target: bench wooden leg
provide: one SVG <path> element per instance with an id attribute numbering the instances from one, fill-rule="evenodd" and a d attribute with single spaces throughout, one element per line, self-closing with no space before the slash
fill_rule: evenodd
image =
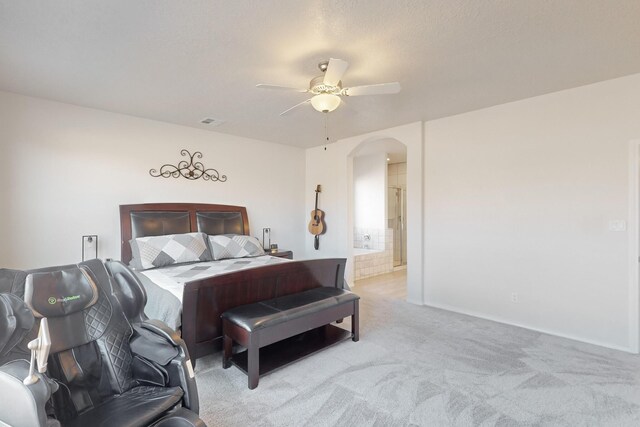
<path id="1" fill-rule="evenodd" d="M 226 369 L 230 367 L 231 365 L 230 360 L 232 356 L 232 346 L 233 340 L 228 335 L 224 335 L 223 338 L 223 368 Z"/>
<path id="2" fill-rule="evenodd" d="M 359 341 L 359 301 L 355 299 L 354 304 L 354 312 L 352 316 L 351 323 L 351 331 L 353 336 L 352 339 L 355 342 Z"/>
<path id="3" fill-rule="evenodd" d="M 254 389 L 258 386 L 259 378 L 259 349 L 258 342 L 255 332 L 250 338 L 249 344 L 247 350 L 247 362 L 248 384 L 249 389 Z"/>

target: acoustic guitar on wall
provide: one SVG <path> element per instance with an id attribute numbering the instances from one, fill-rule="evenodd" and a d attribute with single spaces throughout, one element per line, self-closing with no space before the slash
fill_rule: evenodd
<path id="1" fill-rule="evenodd" d="M 319 248 L 319 235 L 324 234 L 325 230 L 324 216 L 325 214 L 322 210 L 318 209 L 318 195 L 321 191 L 321 186 L 317 185 L 315 192 L 315 209 L 311 213 L 311 221 L 309 222 L 308 229 L 311 234 L 315 236 L 314 241 L 314 247 L 317 251 Z"/>

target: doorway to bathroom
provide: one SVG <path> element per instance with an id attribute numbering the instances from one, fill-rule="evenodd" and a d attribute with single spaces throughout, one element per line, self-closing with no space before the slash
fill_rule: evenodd
<path id="1" fill-rule="evenodd" d="M 360 145 L 353 153 L 353 218 L 353 276 L 357 288 L 365 287 L 385 297 L 406 299 L 407 235 L 406 217 L 407 205 L 407 191 L 406 146 L 393 138 L 386 138 L 367 142 Z"/>

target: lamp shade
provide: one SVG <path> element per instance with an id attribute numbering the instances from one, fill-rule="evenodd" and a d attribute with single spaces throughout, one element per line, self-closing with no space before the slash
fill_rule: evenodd
<path id="1" fill-rule="evenodd" d="M 318 94 L 311 98 L 311 103 L 314 109 L 320 112 L 330 112 L 335 110 L 339 106 L 341 101 L 339 96 L 331 94 Z"/>

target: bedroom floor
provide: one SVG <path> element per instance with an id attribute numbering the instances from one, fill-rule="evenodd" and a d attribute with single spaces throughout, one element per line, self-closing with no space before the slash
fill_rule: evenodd
<path id="1" fill-rule="evenodd" d="M 223 371 L 219 354 L 200 359 L 196 371 L 200 397 L 200 415 L 211 426 L 394 426 L 415 425 L 426 426 L 640 426 L 640 356 L 625 353 L 433 308 L 415 306 L 398 299 L 390 299 L 369 291 L 364 287 L 355 289 L 361 296 L 361 340 L 357 343 L 347 341 L 262 378 L 257 389 L 248 390 L 246 376 L 234 367 Z"/>
<path id="2" fill-rule="evenodd" d="M 357 293 L 365 292 L 369 293 L 373 293 L 387 298 L 394 299 L 406 300 L 407 294 L 406 284 L 407 276 L 407 269 L 401 269 L 393 272 L 379 275 L 356 281 L 353 286 L 353 291 Z"/>

